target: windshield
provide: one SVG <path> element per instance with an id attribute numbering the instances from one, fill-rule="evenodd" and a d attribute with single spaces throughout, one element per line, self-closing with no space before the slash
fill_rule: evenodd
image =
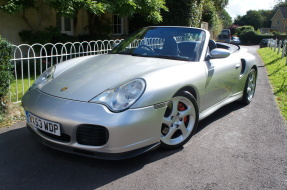
<path id="1" fill-rule="evenodd" d="M 202 52 L 203 47 L 205 38 L 205 31 L 198 29 L 190 28 L 168 27 L 146 27 L 148 28 L 143 28 L 134 33 L 129 37 L 123 41 L 110 52 L 116 54 L 127 54 L 135 56 L 153 57 L 179 60 L 198 61 Z"/>
<path id="2" fill-rule="evenodd" d="M 225 30 L 222 30 L 219 36 L 217 37 L 221 39 L 225 38 L 229 38 L 230 36 L 230 30 L 223 29 Z"/>

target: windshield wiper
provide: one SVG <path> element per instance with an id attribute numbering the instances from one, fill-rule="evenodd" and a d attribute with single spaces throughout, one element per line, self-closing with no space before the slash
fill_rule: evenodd
<path id="1" fill-rule="evenodd" d="M 166 55 L 158 55 L 154 56 L 151 57 L 161 58 L 168 59 L 182 60 L 186 61 L 190 61 L 191 60 L 187 57 L 176 56 Z"/>
<path id="2" fill-rule="evenodd" d="M 119 54 L 130 55 L 134 56 L 147 57 L 162 58 L 167 59 L 182 60 L 186 61 L 190 61 L 191 60 L 187 57 L 178 56 L 164 55 L 147 55 L 135 53 L 122 52 L 118 52 L 116 53 L 111 53 L 114 54 Z"/>
<path id="3" fill-rule="evenodd" d="M 110 54 L 120 54 L 129 55 L 133 55 L 133 53 L 131 52 L 110 52 Z"/>

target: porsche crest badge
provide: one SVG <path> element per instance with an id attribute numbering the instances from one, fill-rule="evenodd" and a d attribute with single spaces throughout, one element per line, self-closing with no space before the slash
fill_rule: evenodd
<path id="1" fill-rule="evenodd" d="M 63 87 L 61 90 L 61 92 L 65 91 L 69 88 L 67 87 Z"/>

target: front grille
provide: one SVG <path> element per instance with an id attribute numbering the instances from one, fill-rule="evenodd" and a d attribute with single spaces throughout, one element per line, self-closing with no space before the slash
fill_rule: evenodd
<path id="1" fill-rule="evenodd" d="M 64 142 L 70 142 L 71 138 L 69 135 L 61 133 L 61 136 L 57 136 L 46 132 L 41 130 L 36 129 L 38 130 L 37 131 L 41 133 L 43 135 L 51 139 Z"/>
<path id="2" fill-rule="evenodd" d="M 76 138 L 78 143 L 83 145 L 100 146 L 101 146 L 107 143 L 109 137 L 109 133 L 107 129 L 105 127 L 96 125 L 80 125 L 77 130 L 77 133 Z"/>

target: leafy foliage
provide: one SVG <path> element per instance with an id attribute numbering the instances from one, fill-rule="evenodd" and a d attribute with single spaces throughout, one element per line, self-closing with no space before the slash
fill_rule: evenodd
<path id="1" fill-rule="evenodd" d="M 176 3 L 172 0 L 166 0 L 166 6 L 168 7 L 169 11 L 170 12 L 162 12 L 164 20 L 163 25 L 185 26 L 188 26 L 199 27 L 202 16 L 203 6 L 203 2 L 205 1 L 195 0 L 177 0 Z"/>
<path id="2" fill-rule="evenodd" d="M 24 30 L 18 33 L 22 41 L 25 43 L 31 44 L 38 43 L 44 44 L 49 43 L 55 43 L 62 42 L 60 43 L 73 42 L 78 41 L 76 37 L 67 35 L 68 34 L 63 34 L 61 33 L 59 28 L 58 27 L 54 27 L 50 26 L 52 27 L 48 27 L 43 31 L 37 31 L 35 32 L 27 30 Z"/>
<path id="3" fill-rule="evenodd" d="M 209 23 L 209 27 L 211 30 L 214 36 L 218 36 L 223 28 L 222 21 L 219 16 L 217 10 L 216 12 L 216 7 L 213 1 L 208 1 L 203 5 L 203 9 L 202 20 Z"/>
<path id="4" fill-rule="evenodd" d="M 150 21 L 154 23 L 158 23 L 162 21 L 161 10 L 166 11 L 168 10 L 166 6 L 165 5 L 165 0 L 109 0 L 108 3 L 110 5 L 107 10 L 113 14 L 117 14 L 121 16 L 131 16 L 135 14 L 135 13 L 139 13 L 146 16 L 148 22 L 149 21 Z"/>
<path id="5" fill-rule="evenodd" d="M 263 19 L 262 26 L 259 27 L 262 28 L 267 28 L 271 27 L 271 20 L 275 13 L 276 12 L 274 12 L 271 10 L 259 10 L 260 15 L 261 14 Z"/>
<path id="6" fill-rule="evenodd" d="M 251 11 L 247 11 L 247 14 L 243 16 L 238 16 L 235 20 L 235 24 L 242 25 L 252 25 L 256 30 L 261 27 L 263 26 L 263 17 L 259 11 L 249 10 Z"/>
<path id="7" fill-rule="evenodd" d="M 216 11 L 220 11 L 224 10 L 224 9 L 228 4 L 229 0 L 212 0 L 213 4 L 214 3 L 216 10 Z"/>
<path id="8" fill-rule="evenodd" d="M 97 0 L 99 1 L 91 0 L 6 0 L 2 3 L 0 3 L 0 9 L 10 13 L 15 13 L 23 11 L 23 17 L 26 22 L 29 22 L 25 18 L 25 10 L 28 8 L 33 8 L 37 9 L 40 3 L 45 4 L 54 9 L 55 9 L 58 14 L 65 17 L 72 18 L 76 17 L 78 10 L 83 9 L 89 13 L 89 25 L 88 27 L 90 34 L 104 36 L 110 29 L 108 26 L 108 21 L 104 23 L 98 22 L 103 16 L 107 12 L 123 17 L 127 16 L 131 18 L 137 14 L 143 15 L 140 17 L 144 19 L 144 23 L 158 24 L 164 20 L 163 25 L 191 26 L 195 27 L 199 27 L 202 20 L 210 23 L 212 30 L 219 34 L 222 28 L 222 20 L 224 20 L 224 25 L 227 26 L 230 22 L 230 17 L 224 9 L 228 3 L 228 0 L 177 0 L 176 2 L 172 0 Z M 105 26 L 100 28 L 105 28 L 104 32 L 99 31 L 93 26 L 98 25 Z M 22 37 L 29 33 L 27 31 L 22 33 Z M 41 36 L 41 34 L 34 34 L 34 36 Z M 49 39 L 47 35 L 46 39 Z"/>
<path id="9" fill-rule="evenodd" d="M 258 44 L 260 42 L 257 38 L 257 33 L 255 31 L 251 30 L 243 30 L 245 31 L 241 32 L 239 36 L 242 43 L 245 44 Z"/>
<path id="10" fill-rule="evenodd" d="M 92 0 L 40 0 L 52 8 L 56 10 L 58 14 L 69 18 L 73 18 L 77 16 L 77 10 L 84 9 L 91 13 L 96 15 L 100 15 L 106 12 L 109 12 L 113 14 L 117 14 L 121 16 L 130 16 L 136 13 L 141 13 L 146 15 L 148 20 L 154 21 L 155 22 L 159 22 L 163 20 L 160 13 L 161 9 L 163 10 L 167 10 L 164 0 L 151 0 L 145 1 L 147 0 L 100 0 L 96 1 Z M 5 2 L 0 5 L 0 9 L 7 12 L 12 13 L 16 13 L 24 10 L 28 8 L 36 8 L 37 0 L 5 0 Z"/>
<path id="11" fill-rule="evenodd" d="M 273 14 L 275 14 L 275 13 L 278 9 L 280 7 L 287 7 L 287 0 L 283 1 L 277 1 L 277 2 L 274 6 L 272 12 L 273 10 Z"/>
<path id="12" fill-rule="evenodd" d="M 12 79 L 13 79 L 13 75 L 12 72 L 13 66 L 10 62 L 10 58 L 11 60 L 13 56 L 13 48 L 12 44 L 7 41 L 0 36 L 0 114 L 2 114 L 5 110 L 6 96 L 9 89 L 9 84 Z"/>
<path id="13" fill-rule="evenodd" d="M 28 8 L 35 7 L 35 1 L 33 0 L 3 0 L 5 1 L 0 4 L 0 10 L 13 14 L 14 14 L 18 12 L 22 11 Z"/>
<path id="14" fill-rule="evenodd" d="M 280 6 L 281 7 L 287 7 L 287 0 L 283 1 L 285 2 L 278 1 L 278 3 L 274 5 L 273 9 L 271 10 L 252 10 L 248 11 L 246 15 L 241 16 L 237 16 L 234 23 L 240 25 L 253 25 L 256 30 L 259 28 L 270 28 L 271 26 L 271 20 L 274 15 Z"/>
<path id="15" fill-rule="evenodd" d="M 236 33 L 240 38 L 242 43 L 244 44 L 255 45 L 259 44 L 262 39 L 269 38 L 273 38 L 273 35 L 261 35 L 256 32 L 252 26 L 243 26 L 236 29 Z"/>
<path id="16" fill-rule="evenodd" d="M 118 15 L 121 17 L 129 16 L 130 17 L 135 14 L 138 13 L 142 14 L 146 20 L 154 23 L 158 23 L 162 21 L 161 10 L 167 11 L 167 7 L 165 5 L 165 0 L 97 0 L 99 1 L 91 0 L 5 0 L 5 2 L 0 5 L 0 10 L 2 10 L 13 14 L 19 12 L 23 11 L 22 16 L 24 20 L 30 27 L 34 31 L 36 31 L 28 22 L 27 18 L 25 16 L 25 10 L 28 8 L 36 8 L 44 4 L 45 4 L 52 8 L 56 11 L 58 15 L 63 16 L 69 18 L 73 18 L 77 16 L 78 10 L 86 10 L 88 13 L 88 19 L 89 23 L 87 27 L 89 30 L 90 35 L 94 36 L 96 35 L 102 37 L 107 35 L 111 29 L 110 21 L 106 19 L 105 21 L 103 18 L 105 13 L 107 12 Z M 97 28 L 94 26 L 98 26 Z"/>
<path id="17" fill-rule="evenodd" d="M 231 17 L 225 9 L 221 10 L 223 11 L 219 11 L 219 16 L 222 22 L 223 28 L 229 28 L 233 23 L 232 19 Z"/>
<path id="18" fill-rule="evenodd" d="M 239 37 L 243 31 L 254 31 L 254 27 L 252 26 L 245 25 L 245 26 L 239 27 L 236 29 L 236 33 Z"/>
<path id="19" fill-rule="evenodd" d="M 128 24 L 129 29 L 129 33 L 133 33 L 134 32 L 140 28 L 147 26 L 155 25 L 154 24 L 154 23 L 150 21 L 147 21 L 144 15 L 140 14 L 135 14 L 131 17 L 129 17 L 129 26 Z"/>

